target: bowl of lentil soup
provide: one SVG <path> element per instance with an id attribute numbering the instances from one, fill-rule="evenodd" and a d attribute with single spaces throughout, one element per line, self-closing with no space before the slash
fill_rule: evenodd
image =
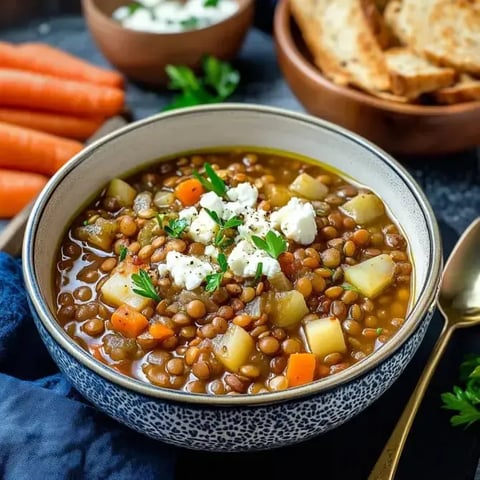
<path id="1" fill-rule="evenodd" d="M 226 104 L 178 110 L 136 122 L 86 148 L 55 176 L 37 202 L 27 228 L 24 249 L 24 273 L 37 328 L 56 363 L 84 397 L 117 420 L 153 438 L 189 448 L 217 451 L 240 451 L 271 448 L 298 442 L 339 426 L 371 404 L 395 381 L 421 342 L 432 313 L 441 269 L 441 248 L 435 218 L 421 190 L 401 166 L 378 148 L 344 129 L 312 117 L 273 108 L 246 105 Z"/>

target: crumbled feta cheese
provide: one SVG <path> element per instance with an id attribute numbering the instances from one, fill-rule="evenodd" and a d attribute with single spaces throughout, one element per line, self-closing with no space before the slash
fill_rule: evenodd
<path id="1" fill-rule="evenodd" d="M 246 182 L 238 184 L 237 187 L 231 188 L 227 191 L 227 195 L 228 199 L 234 202 L 238 202 L 247 207 L 252 207 L 256 204 L 258 196 L 258 191 L 256 187 L 250 183 Z"/>
<path id="2" fill-rule="evenodd" d="M 192 256 L 184 255 L 175 251 L 169 251 L 166 257 L 166 263 L 158 266 L 158 271 L 161 276 L 165 276 L 169 272 L 175 284 L 188 290 L 193 290 L 201 285 L 206 278 L 206 276 L 214 272 L 214 267 L 208 262 L 204 261 Z"/>
<path id="3" fill-rule="evenodd" d="M 193 206 L 188 208 L 184 209 L 179 212 L 179 218 L 187 220 L 190 224 L 198 215 L 198 213 L 197 208 Z"/>
<path id="4" fill-rule="evenodd" d="M 213 239 L 218 229 L 218 226 L 215 222 L 209 215 L 205 209 L 201 209 L 198 215 L 192 222 L 189 228 L 188 233 L 191 238 L 196 242 L 206 244 L 210 243 Z"/>
<path id="5" fill-rule="evenodd" d="M 219 250 L 217 248 L 212 245 L 207 245 L 205 248 L 204 255 L 213 259 L 217 258 L 219 254 Z"/>
<path id="6" fill-rule="evenodd" d="M 238 238 L 244 238 L 248 239 L 251 235 L 255 235 L 263 237 L 273 228 L 266 215 L 267 212 L 261 209 L 258 210 L 248 207 L 243 212 L 244 223 L 238 227 Z"/>
<path id="7" fill-rule="evenodd" d="M 222 199 L 214 192 L 209 192 L 202 195 L 200 199 L 200 205 L 204 208 L 215 212 L 221 217 L 224 209 L 224 205 Z"/>
<path id="8" fill-rule="evenodd" d="M 317 228 L 315 218 L 316 215 L 312 203 L 300 201 L 296 196 L 290 199 L 287 205 L 272 213 L 269 219 L 276 228 L 280 228 L 286 237 L 300 244 L 305 245 L 309 244 L 313 242 L 317 233 Z"/>
<path id="9" fill-rule="evenodd" d="M 259 263 L 262 263 L 262 273 L 268 277 L 270 277 L 277 273 L 281 270 L 279 262 L 275 259 L 271 257 L 264 251 L 256 249 L 252 244 L 245 240 L 242 240 L 237 244 L 228 257 L 228 265 L 234 274 L 243 277 L 255 277 Z"/>

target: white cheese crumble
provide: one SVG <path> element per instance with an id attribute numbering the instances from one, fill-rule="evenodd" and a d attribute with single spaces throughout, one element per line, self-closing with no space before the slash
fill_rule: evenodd
<path id="1" fill-rule="evenodd" d="M 158 265 L 158 272 L 162 277 L 170 273 L 174 283 L 179 286 L 188 290 L 193 290 L 201 285 L 205 280 L 208 275 L 214 273 L 214 269 L 213 265 L 196 257 L 185 255 L 175 251 L 169 251 L 166 257 L 166 263 Z"/>
<path id="2" fill-rule="evenodd" d="M 234 202 L 238 202 L 244 206 L 248 207 L 252 207 L 256 204 L 258 197 L 258 191 L 256 187 L 248 182 L 244 182 L 237 185 L 237 187 L 230 188 L 227 192 L 228 199 Z"/>
<path id="3" fill-rule="evenodd" d="M 272 213 L 270 217 L 270 220 L 274 227 L 279 228 L 287 238 L 293 240 L 299 244 L 306 245 L 313 242 L 317 233 L 317 228 L 315 219 L 316 215 L 312 203 L 300 201 L 296 196 L 290 199 L 287 205 Z"/>
<path id="4" fill-rule="evenodd" d="M 197 216 L 198 218 L 198 212 L 196 208 L 197 207 L 192 206 L 182 210 L 179 213 L 179 218 L 187 220 L 190 224 Z"/>
<path id="5" fill-rule="evenodd" d="M 267 212 L 261 209 L 257 210 L 249 207 L 244 211 L 244 223 L 238 227 L 238 238 L 250 239 L 251 235 L 256 235 L 261 237 L 265 237 L 268 232 L 273 229 L 273 225 L 271 223 L 267 218 Z"/>
<path id="6" fill-rule="evenodd" d="M 200 206 L 204 208 L 215 212 L 221 218 L 223 214 L 224 206 L 222 199 L 215 192 L 211 191 L 202 195 L 200 199 Z"/>
<path id="7" fill-rule="evenodd" d="M 218 229 L 218 226 L 214 220 L 210 216 L 205 209 L 201 209 L 198 215 L 192 222 L 189 228 L 188 233 L 192 239 L 196 242 L 202 243 L 206 245 L 212 242 L 216 233 Z"/>
<path id="8" fill-rule="evenodd" d="M 238 276 L 245 277 L 255 277 L 258 268 L 258 264 L 262 262 L 262 274 L 268 277 L 270 277 L 281 271 L 280 265 L 278 261 L 270 256 L 262 250 L 258 250 L 250 242 L 243 240 L 237 244 L 228 257 L 228 264 L 233 273 Z"/>

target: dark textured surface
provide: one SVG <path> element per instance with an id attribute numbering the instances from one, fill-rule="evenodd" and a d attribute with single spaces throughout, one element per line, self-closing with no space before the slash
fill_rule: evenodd
<path id="1" fill-rule="evenodd" d="M 344 426 L 313 441 L 285 449 L 254 454 L 218 455 L 201 453 L 183 452 L 178 467 L 178 478 L 223 478 L 234 470 L 246 478 L 263 478 L 259 472 L 267 469 L 269 478 L 282 479 L 311 475 L 325 479 L 365 479 L 411 392 L 439 331 L 441 319 L 437 313 L 418 353 L 398 382 L 372 407 Z M 457 378 L 457 366 L 466 352 L 479 351 L 479 329 L 457 333 L 441 364 L 424 401 L 411 433 L 397 476 L 399 480 L 433 479 L 438 480 L 465 480 L 473 478 L 480 449 L 478 426 L 468 430 L 452 429 L 448 423 L 448 414 L 440 408 L 439 393 L 450 388 Z M 459 234 L 480 212 L 480 159 L 478 151 L 470 151 L 446 157 L 400 159 L 424 189 L 436 213 L 441 228 L 446 254 L 450 251 Z M 282 78 L 276 63 L 273 44 L 269 36 L 258 31 L 252 31 L 237 63 L 242 75 L 242 87 L 232 100 L 278 106 L 300 111 L 301 107 L 292 95 Z M 98 63 L 106 63 L 93 45 L 80 17 L 65 17 L 43 22 L 33 22 L 20 28 L 2 31 L 0 38 L 13 41 L 44 40 Z M 128 85 L 128 103 L 136 119 L 158 112 L 169 98 L 169 94 L 159 94 L 143 90 L 138 86 Z"/>

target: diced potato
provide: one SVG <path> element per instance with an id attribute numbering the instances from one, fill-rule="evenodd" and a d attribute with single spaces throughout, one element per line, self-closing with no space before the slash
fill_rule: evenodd
<path id="1" fill-rule="evenodd" d="M 356 223 L 363 225 L 371 222 L 384 215 L 385 211 L 382 201 L 374 194 L 360 194 L 348 201 L 340 207 L 341 211 L 355 220 Z"/>
<path id="2" fill-rule="evenodd" d="M 304 329 L 310 350 L 322 360 L 326 355 L 337 352 L 342 353 L 346 352 L 346 346 L 345 341 L 340 323 L 338 319 L 333 317 L 328 317 L 309 321 L 305 324 Z"/>
<path id="3" fill-rule="evenodd" d="M 76 236 L 81 240 L 86 242 L 90 245 L 106 251 L 110 250 L 114 239 L 118 231 L 118 223 L 114 220 L 109 220 L 99 217 L 94 223 L 78 227 L 75 231 Z"/>
<path id="4" fill-rule="evenodd" d="M 254 347 L 254 339 L 241 327 L 231 323 L 223 336 L 217 337 L 214 341 L 214 352 L 217 357 L 229 371 L 236 372 L 238 371 L 240 367 L 246 363 Z"/>
<path id="5" fill-rule="evenodd" d="M 269 183 L 264 186 L 264 189 L 267 200 L 269 201 L 272 207 L 281 207 L 287 204 L 292 196 L 288 188 L 282 185 L 278 185 L 273 183 Z"/>
<path id="6" fill-rule="evenodd" d="M 310 200 L 322 200 L 328 193 L 328 187 L 318 180 L 311 176 L 305 173 L 302 173 L 296 178 L 290 186 L 290 190 L 297 194 Z"/>
<path id="7" fill-rule="evenodd" d="M 101 292 L 104 300 L 109 304 L 116 307 L 119 307 L 123 304 L 127 304 L 139 312 L 151 304 L 151 299 L 136 294 L 133 290 L 134 286 L 131 277 L 135 270 L 127 268 L 125 271 L 114 271 L 108 280 L 102 285 Z"/>
<path id="8" fill-rule="evenodd" d="M 360 263 L 356 265 L 344 268 L 344 276 L 345 280 L 354 286 L 364 295 L 369 298 L 373 298 L 382 292 L 388 286 L 392 283 L 395 269 L 395 264 L 391 257 L 387 254 L 382 254 Z"/>
<path id="9" fill-rule="evenodd" d="M 302 294 L 296 290 L 290 290 L 292 291 L 270 293 L 268 301 L 268 309 L 272 323 L 280 327 L 286 328 L 295 326 L 303 317 L 309 313 L 309 311 L 304 298 Z"/>
<path id="10" fill-rule="evenodd" d="M 292 290 L 293 287 L 291 282 L 290 281 L 283 272 L 279 272 L 269 277 L 269 282 L 273 289 L 280 292 L 281 291 L 287 291 Z"/>
<path id="11" fill-rule="evenodd" d="M 155 195 L 153 201 L 156 206 L 161 209 L 167 208 L 169 207 L 174 203 L 175 199 L 175 195 L 171 192 L 160 190 Z"/>
<path id="12" fill-rule="evenodd" d="M 137 191 L 126 182 L 120 179 L 114 178 L 110 183 L 105 196 L 111 197 L 115 197 L 120 205 L 123 207 L 132 207 Z"/>

